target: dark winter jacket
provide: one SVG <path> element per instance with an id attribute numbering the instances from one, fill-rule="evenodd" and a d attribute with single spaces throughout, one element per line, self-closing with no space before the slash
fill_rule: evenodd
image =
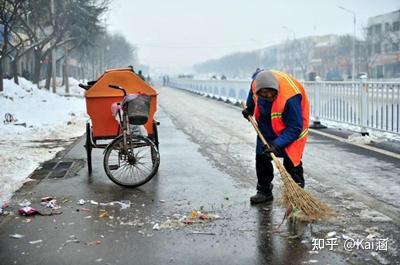
<path id="1" fill-rule="evenodd" d="M 286 126 L 285 130 L 278 136 L 274 132 L 271 125 L 271 110 L 272 104 L 273 103 L 259 97 L 258 99 L 258 103 L 260 111 L 260 118 L 258 124 L 260 130 L 268 142 L 272 144 L 276 147 L 281 151 L 280 155 L 284 155 L 283 150 L 284 148 L 296 140 L 300 134 L 302 130 L 303 124 L 301 106 L 301 95 L 299 94 L 289 99 L 286 104 L 283 114 L 283 120 Z M 246 103 L 249 110 L 253 113 L 255 108 L 254 103 L 252 90 L 250 89 L 247 99 Z M 262 154 L 264 149 L 261 140 L 257 136 L 257 143 L 256 154 Z"/>

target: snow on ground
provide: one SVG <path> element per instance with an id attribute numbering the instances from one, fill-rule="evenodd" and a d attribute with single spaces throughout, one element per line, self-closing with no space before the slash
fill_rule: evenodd
<path id="1" fill-rule="evenodd" d="M 16 190 L 27 180 L 27 176 L 42 162 L 53 158 L 56 153 L 61 150 L 72 141 L 74 137 L 78 137 L 84 133 L 85 123 L 87 119 L 86 114 L 84 98 L 78 95 L 82 95 L 81 88 L 77 87 L 78 81 L 70 79 L 71 92 L 71 96 L 66 96 L 54 94 L 44 89 L 39 89 L 29 81 L 23 78 L 19 78 L 20 85 L 16 85 L 13 81 L 4 79 L 4 91 L 0 93 L 0 186 L 0 205 L 11 197 L 13 192 Z M 5 121 L 7 112 L 12 115 L 13 121 L 9 123 Z M 65 94 L 62 88 L 57 88 L 59 94 Z"/>
<path id="2" fill-rule="evenodd" d="M 367 144 L 371 142 L 381 142 L 389 140 L 400 142 L 400 134 L 393 133 L 382 131 L 375 129 L 367 128 L 367 132 L 369 133 L 369 137 L 366 138 L 360 137 L 356 139 L 358 137 L 352 136 L 348 141 L 353 142 L 362 144 Z M 329 128 L 333 128 L 342 130 L 346 131 L 359 132 L 361 131 L 361 127 L 353 125 L 346 123 L 342 123 L 330 120 L 320 119 L 322 125 L 324 125 L 328 127 Z"/>

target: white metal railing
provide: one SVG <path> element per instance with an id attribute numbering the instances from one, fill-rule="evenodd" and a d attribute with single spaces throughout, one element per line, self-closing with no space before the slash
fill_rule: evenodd
<path id="1" fill-rule="evenodd" d="M 311 109 L 310 115 L 313 120 L 322 123 L 330 121 L 336 122 L 342 124 L 347 124 L 355 126 L 359 128 L 361 132 L 368 132 L 368 129 L 374 130 L 378 130 L 398 135 L 400 135 L 400 82 L 355 81 L 343 82 L 325 82 L 302 82 L 305 88 L 309 98 Z M 228 100 L 235 103 L 246 99 L 250 88 L 250 81 L 208 80 L 180 79 L 170 79 L 169 86 L 187 90 L 224 100 Z"/>

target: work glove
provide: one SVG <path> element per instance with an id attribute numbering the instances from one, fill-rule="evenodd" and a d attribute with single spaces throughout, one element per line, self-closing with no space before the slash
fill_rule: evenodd
<path id="1" fill-rule="evenodd" d="M 249 120 L 249 116 L 253 115 L 252 114 L 252 112 L 247 108 L 243 110 L 242 113 L 243 117 L 248 120 Z"/>
<path id="2" fill-rule="evenodd" d="M 279 151 L 278 147 L 273 144 L 268 145 L 270 146 L 264 145 L 264 153 L 268 156 L 270 156 L 270 153 L 273 153 L 276 157 L 277 155 L 278 157 Z"/>

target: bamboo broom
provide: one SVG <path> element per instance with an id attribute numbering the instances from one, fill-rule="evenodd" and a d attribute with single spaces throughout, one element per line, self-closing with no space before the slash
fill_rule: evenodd
<path id="1" fill-rule="evenodd" d="M 299 186 L 293 179 L 282 164 L 275 155 L 275 154 L 271 152 L 270 155 L 274 163 L 280 174 L 283 183 L 283 187 L 282 202 L 286 209 L 285 217 L 289 218 L 293 214 L 300 216 L 303 220 L 314 221 L 320 219 L 326 219 L 331 215 L 331 211 L 327 204 L 323 203 Z M 249 120 L 253 126 L 264 145 L 265 145 L 269 148 L 270 146 L 264 137 L 259 129 L 256 121 L 253 116 L 249 115 Z M 243 109 L 247 108 L 243 101 L 242 104 Z"/>

